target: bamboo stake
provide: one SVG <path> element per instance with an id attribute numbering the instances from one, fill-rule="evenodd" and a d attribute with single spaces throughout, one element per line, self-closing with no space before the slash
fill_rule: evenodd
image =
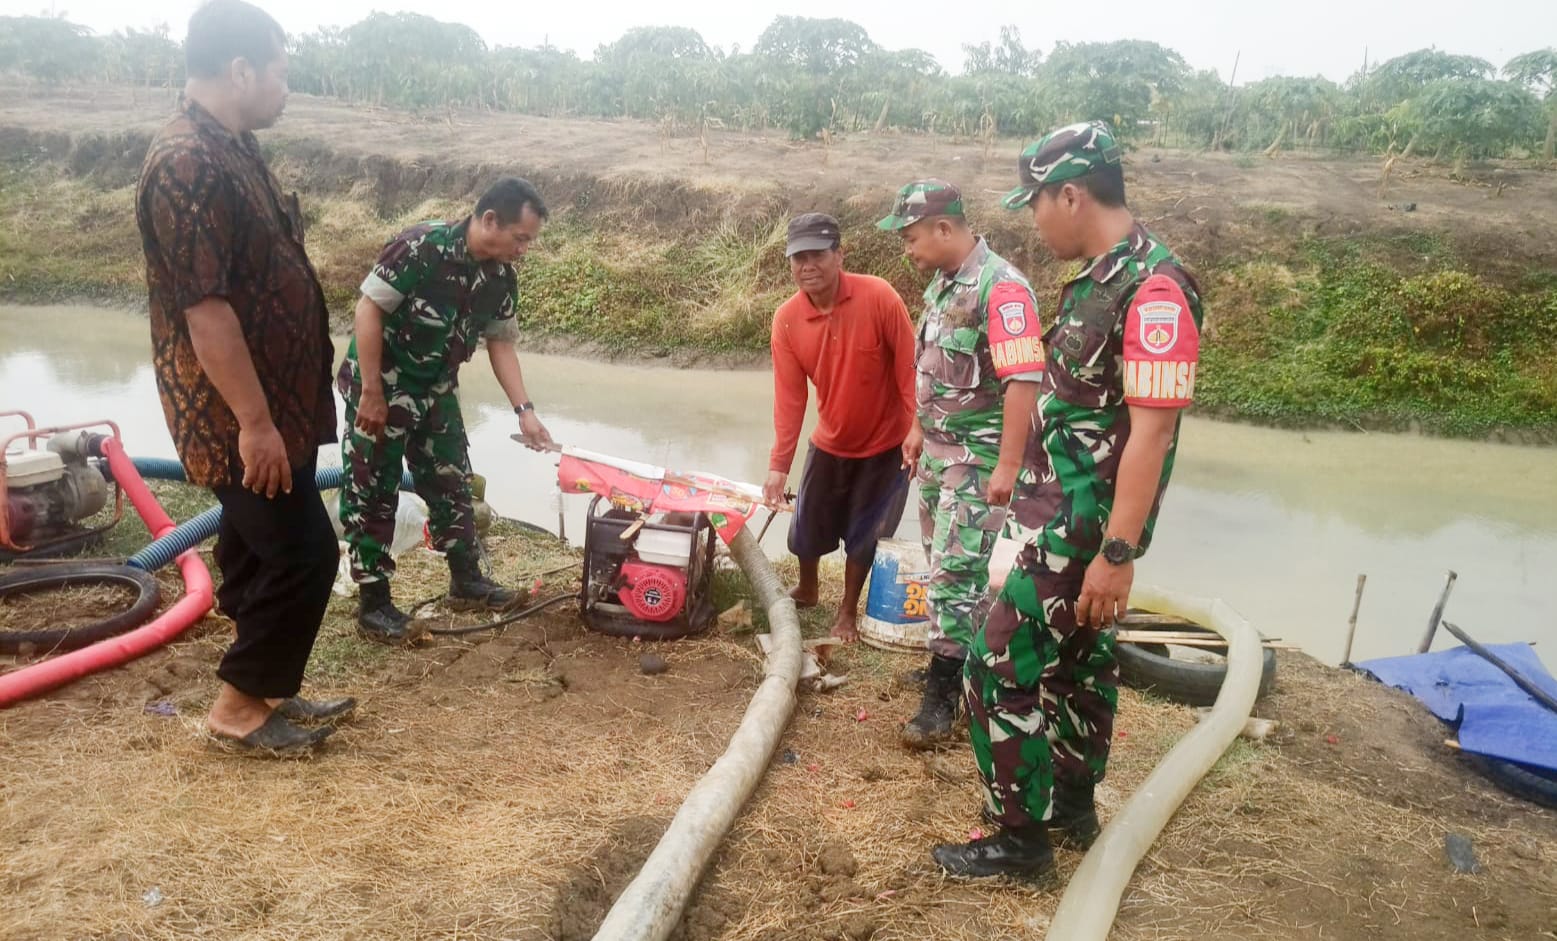
<path id="1" fill-rule="evenodd" d="M 1457 577 L 1457 573 L 1450 569 L 1447 573 L 1447 581 L 1439 599 L 1432 612 L 1427 630 L 1417 650 L 1418 654 L 1428 653 L 1432 643 L 1438 626 L 1441 620 L 1445 606 Z"/>
<path id="2" fill-rule="evenodd" d="M 1359 574 L 1357 584 L 1353 610 L 1350 615 L 1348 631 L 1345 648 L 1341 662 L 1341 667 L 1347 667 L 1351 665 L 1351 655 L 1357 626 L 1357 622 L 1366 582 L 1367 574 Z"/>
<path id="3" fill-rule="evenodd" d="M 1547 708 L 1557 712 L 1557 697 L 1540 688 L 1520 673 L 1513 666 L 1472 638 L 1454 624 L 1445 621 L 1442 626 L 1474 653 L 1488 661 L 1509 676 L 1518 687 Z"/>

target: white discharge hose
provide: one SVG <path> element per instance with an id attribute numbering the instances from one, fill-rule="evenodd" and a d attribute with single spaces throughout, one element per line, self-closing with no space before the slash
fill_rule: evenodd
<path id="1" fill-rule="evenodd" d="M 616 901 L 595 936 L 595 941 L 661 941 L 673 931 L 709 860 L 764 773 L 794 709 L 802 659 L 800 626 L 796 609 L 749 529 L 743 529 L 731 544 L 731 555 L 750 581 L 768 617 L 773 644 L 767 658 L 764 677 L 726 751 L 692 789 L 641 870 Z"/>
<path id="2" fill-rule="evenodd" d="M 1209 627 L 1228 640 L 1227 674 L 1213 708 L 1204 720 L 1175 745 L 1107 825 L 1070 880 L 1046 936 L 1051 941 L 1104 941 L 1111 928 L 1126 886 L 1140 860 L 1187 795 L 1236 738 L 1253 709 L 1261 677 L 1263 652 L 1261 637 L 1235 610 L 1219 599 L 1200 598 L 1139 585 L 1129 599 L 1132 606 L 1184 618 Z"/>

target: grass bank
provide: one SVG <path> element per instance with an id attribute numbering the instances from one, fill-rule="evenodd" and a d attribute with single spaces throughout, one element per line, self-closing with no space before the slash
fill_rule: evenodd
<path id="1" fill-rule="evenodd" d="M 1316 235 L 1293 225 L 1285 212 L 1251 206 L 1244 221 L 1264 238 L 1222 241 L 1197 258 L 1193 241 L 1184 252 L 1202 280 L 1208 310 L 1199 406 L 1223 417 L 1280 425 L 1341 425 L 1469 436 L 1508 433 L 1519 439 L 1557 439 L 1557 276 L 1545 270 L 1511 271 L 1461 256 L 1447 236 L 1384 234 Z M 783 253 L 784 206 L 680 226 L 601 214 L 576 200 L 561 206 L 522 273 L 519 314 L 527 339 L 550 348 L 586 349 L 608 356 L 761 362 L 771 312 L 792 290 Z M 133 210 L 133 189 L 122 173 L 94 175 L 56 160 L 14 159 L 0 166 L 0 299 L 25 302 L 84 299 L 143 305 L 144 284 Z M 356 286 L 385 238 L 406 224 L 463 212 L 463 198 L 420 198 L 398 205 L 357 187 L 304 192 L 311 250 L 339 329 L 347 324 Z M 923 280 L 904 263 L 894 239 L 873 229 L 874 208 L 847 199 L 831 208 L 843 221 L 849 268 L 888 278 L 916 310 Z M 1021 216 L 988 219 L 991 243 L 1028 270 L 1045 304 L 1072 269 L 1041 258 Z"/>

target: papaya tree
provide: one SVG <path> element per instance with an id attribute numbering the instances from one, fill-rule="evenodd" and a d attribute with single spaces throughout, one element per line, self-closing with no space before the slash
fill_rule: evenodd
<path id="1" fill-rule="evenodd" d="M 1289 139 L 1294 143 L 1303 141 L 1311 148 L 1322 141 L 1341 97 L 1340 88 L 1333 82 L 1318 76 L 1310 78 L 1272 77 L 1250 84 L 1241 90 L 1240 100 L 1244 111 L 1243 121 L 1252 142 L 1266 142 L 1266 154 L 1275 155 Z"/>
<path id="2" fill-rule="evenodd" d="M 859 78 L 859 68 L 877 47 L 862 26 L 843 19 L 777 16 L 760 35 L 753 52 L 772 67 L 788 73 L 789 94 L 784 122 L 796 137 L 811 137 L 838 124 L 840 106 L 848 103 L 847 93 Z"/>
<path id="3" fill-rule="evenodd" d="M 1504 66 L 1503 73 L 1510 79 L 1536 94 L 1542 95 L 1547 115 L 1547 126 L 1543 148 L 1543 159 L 1550 163 L 1554 158 L 1554 151 L 1557 147 L 1557 48 L 1549 47 L 1515 57 Z"/>
<path id="4" fill-rule="evenodd" d="M 105 56 L 116 65 L 114 79 L 147 87 L 175 87 L 182 84 L 184 64 L 181 46 L 170 39 L 168 26 L 164 24 L 154 29 L 145 30 L 127 29 L 112 34 L 103 43 Z"/>
<path id="5" fill-rule="evenodd" d="M 1388 149 L 1394 149 L 1400 139 L 1405 139 L 1403 155 L 1412 155 L 1420 142 L 1422 108 L 1418 100 L 1428 85 L 1438 82 L 1456 80 L 1483 80 L 1491 78 L 1496 71 L 1491 63 L 1478 57 L 1448 53 L 1434 48 L 1425 48 L 1389 59 L 1367 74 L 1358 87 L 1360 113 L 1380 115 L 1389 132 Z"/>
<path id="6" fill-rule="evenodd" d="M 973 75 L 992 73 L 1029 78 L 1035 77 L 1042 63 L 1042 53 L 1036 49 L 1028 49 L 1023 43 L 1019 28 L 1013 25 L 1005 25 L 1000 28 L 1000 38 L 998 44 L 987 41 L 976 44 L 964 44 L 964 74 Z"/>
<path id="7" fill-rule="evenodd" d="M 361 96 L 377 105 L 394 104 L 414 108 L 454 104 L 447 96 L 457 90 L 462 98 L 471 83 L 463 68 L 474 64 L 487 55 L 486 44 L 472 28 L 461 24 L 446 23 L 425 15 L 406 13 L 394 14 L 374 13 L 344 30 L 342 36 L 356 89 Z"/>
<path id="8" fill-rule="evenodd" d="M 1180 54 L 1152 41 L 1120 40 L 1111 42 L 1059 43 L 1040 70 L 1040 81 L 1051 87 L 1063 120 L 1102 120 L 1111 122 L 1120 138 L 1132 139 L 1161 112 L 1164 103 L 1178 93 L 1190 71 Z"/>
<path id="9" fill-rule="evenodd" d="M 1456 78 L 1432 82 L 1407 104 L 1420 122 L 1420 135 L 1429 144 L 1436 145 L 1438 159 L 1452 153 L 1459 159 L 1470 157 L 1502 156 L 1515 147 L 1525 147 L 1533 144 L 1541 124 L 1541 104 L 1529 91 L 1512 83 L 1480 78 Z"/>
<path id="10" fill-rule="evenodd" d="M 668 118 L 685 121 L 694 118 L 713 92 L 715 55 L 697 31 L 684 27 L 639 27 L 630 29 L 614 42 L 598 47 L 594 57 L 598 70 L 599 90 L 612 97 L 613 113 L 642 118 Z"/>
<path id="11" fill-rule="evenodd" d="M 89 29 L 59 17 L 43 16 L 0 16 L 0 73 L 14 72 L 52 84 L 89 77 L 96 64 L 97 45 Z"/>

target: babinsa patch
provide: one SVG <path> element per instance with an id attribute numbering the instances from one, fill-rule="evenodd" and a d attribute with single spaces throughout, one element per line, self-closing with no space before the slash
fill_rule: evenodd
<path id="1" fill-rule="evenodd" d="M 1182 309 L 1179 304 L 1167 301 L 1154 301 L 1141 304 L 1137 309 L 1140 342 L 1145 350 L 1156 355 L 1167 353 L 1176 345 L 1179 337 L 1178 326 Z"/>

